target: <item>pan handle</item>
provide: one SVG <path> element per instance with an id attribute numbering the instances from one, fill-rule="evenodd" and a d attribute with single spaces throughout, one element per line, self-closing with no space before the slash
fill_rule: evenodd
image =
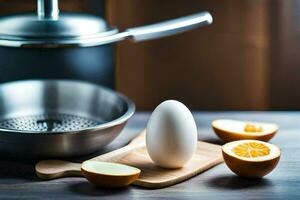
<path id="1" fill-rule="evenodd" d="M 65 38 L 62 43 L 64 47 L 73 46 L 78 46 L 82 47 L 95 46 L 103 45 L 113 43 L 127 39 L 130 39 L 136 42 L 155 39 L 169 36 L 173 35 L 194 29 L 202 26 L 211 24 L 213 22 L 213 18 L 209 12 L 201 12 L 196 14 L 162 22 L 144 26 L 131 28 L 127 29 L 123 32 L 121 32 L 106 36 L 101 35 L 100 37 L 96 36 L 97 37 L 84 38 L 78 41 L 78 39 L 66 41 Z M 18 46 L 27 47 L 39 47 L 40 43 L 35 41 L 27 41 L 25 45 L 24 42 L 6 40 L 0 41 L 4 46 L 13 46 L 20 47 Z M 59 41 L 55 41 L 59 44 L 54 43 L 54 45 L 50 44 L 47 48 L 56 47 L 60 45 Z M 55 0 L 52 1 L 48 0 L 44 2 L 54 2 Z M 46 45 L 41 44 L 42 48 Z M 38 1 L 43 2 L 43 0 Z"/>
<path id="2" fill-rule="evenodd" d="M 199 13 L 167 21 L 139 27 L 126 29 L 128 30 L 124 31 L 127 32 L 129 37 L 135 41 L 137 42 L 142 41 L 155 39 L 159 38 L 173 35 L 187 31 L 195 29 L 202 26 L 211 24 L 213 22 L 213 18 L 209 12 L 201 12 Z"/>

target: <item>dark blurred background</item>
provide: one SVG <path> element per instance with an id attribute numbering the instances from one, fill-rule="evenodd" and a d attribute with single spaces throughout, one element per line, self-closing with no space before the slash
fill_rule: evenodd
<path id="1" fill-rule="evenodd" d="M 111 25 L 117 26 L 121 29 L 156 22 L 205 10 L 210 11 L 215 19 L 213 25 L 209 26 L 177 36 L 136 44 L 129 42 L 121 42 L 117 46 L 116 89 L 133 99 L 140 110 L 151 110 L 164 99 L 178 99 L 195 110 L 300 110 L 300 94 L 297 89 L 300 82 L 300 58 L 299 54 L 300 46 L 300 0 L 228 0 L 224 1 L 216 0 L 166 0 L 162 1 L 146 0 L 61 0 L 62 10 L 84 12 L 96 14 L 107 18 Z M 36 0 L 0 0 L 0 14 L 5 14 L 35 10 Z"/>

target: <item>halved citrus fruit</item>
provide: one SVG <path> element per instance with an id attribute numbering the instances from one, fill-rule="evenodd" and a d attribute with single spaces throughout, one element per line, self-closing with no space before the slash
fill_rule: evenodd
<path id="1" fill-rule="evenodd" d="M 93 183 L 98 186 L 103 187 L 121 187 L 126 186 L 130 184 L 136 180 L 139 177 L 141 170 L 137 168 L 122 164 L 105 162 L 95 161 L 88 160 L 88 161 L 83 162 L 81 166 L 81 170 L 84 176 L 92 183 Z"/>
<path id="2" fill-rule="evenodd" d="M 255 140 L 240 140 L 225 144 L 222 148 L 223 157 L 226 164 L 233 172 L 240 176 L 252 178 L 259 178 L 264 176 L 271 172 L 276 166 L 280 158 L 281 153 L 279 148 L 272 144 L 261 141 Z"/>
<path id="3" fill-rule="evenodd" d="M 275 135 L 279 128 L 278 125 L 271 123 L 264 123 L 245 121 L 234 120 L 224 119 L 220 119 L 212 122 L 212 127 L 214 131 L 223 141 L 228 142 L 239 140 L 251 139 L 254 140 L 269 141 Z"/>

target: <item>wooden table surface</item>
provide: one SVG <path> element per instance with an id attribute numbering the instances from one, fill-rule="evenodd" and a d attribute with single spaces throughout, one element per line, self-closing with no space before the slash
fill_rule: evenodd
<path id="1" fill-rule="evenodd" d="M 230 171 L 223 163 L 185 182 L 163 189 L 151 190 L 133 186 L 121 189 L 100 189 L 95 187 L 89 183 L 83 178 L 66 178 L 49 181 L 44 181 L 37 178 L 34 172 L 34 165 L 35 161 L 18 161 L 1 158 L 0 165 L 0 199 L 38 199 L 42 198 L 57 199 L 117 199 L 150 199 L 154 198 L 165 199 L 203 199 L 207 200 L 212 199 L 228 199 L 232 200 L 239 199 L 300 199 L 300 112 L 195 112 L 194 116 L 198 125 L 200 139 L 214 143 L 222 144 L 210 128 L 210 123 L 213 119 L 222 118 L 231 118 L 235 119 L 274 122 L 280 125 L 280 131 L 271 142 L 279 146 L 282 151 L 282 156 L 278 166 L 274 171 L 261 180 L 251 180 L 239 178 Z M 137 113 L 129 122 L 126 128 L 117 139 L 102 152 L 98 152 L 98 154 L 115 149 L 125 144 L 135 135 L 145 127 L 150 113 Z"/>

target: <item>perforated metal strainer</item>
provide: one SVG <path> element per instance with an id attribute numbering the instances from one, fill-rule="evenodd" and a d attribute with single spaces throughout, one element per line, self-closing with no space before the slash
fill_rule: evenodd
<path id="1" fill-rule="evenodd" d="M 98 86 L 82 82 L 74 81 L 52 80 L 37 80 L 35 81 L 19 81 L 0 85 L 0 152 L 17 156 L 28 156 L 59 157 L 83 155 L 97 150 L 109 143 L 119 134 L 128 119 L 133 115 L 135 108 L 134 104 L 127 98 L 108 89 Z"/>

